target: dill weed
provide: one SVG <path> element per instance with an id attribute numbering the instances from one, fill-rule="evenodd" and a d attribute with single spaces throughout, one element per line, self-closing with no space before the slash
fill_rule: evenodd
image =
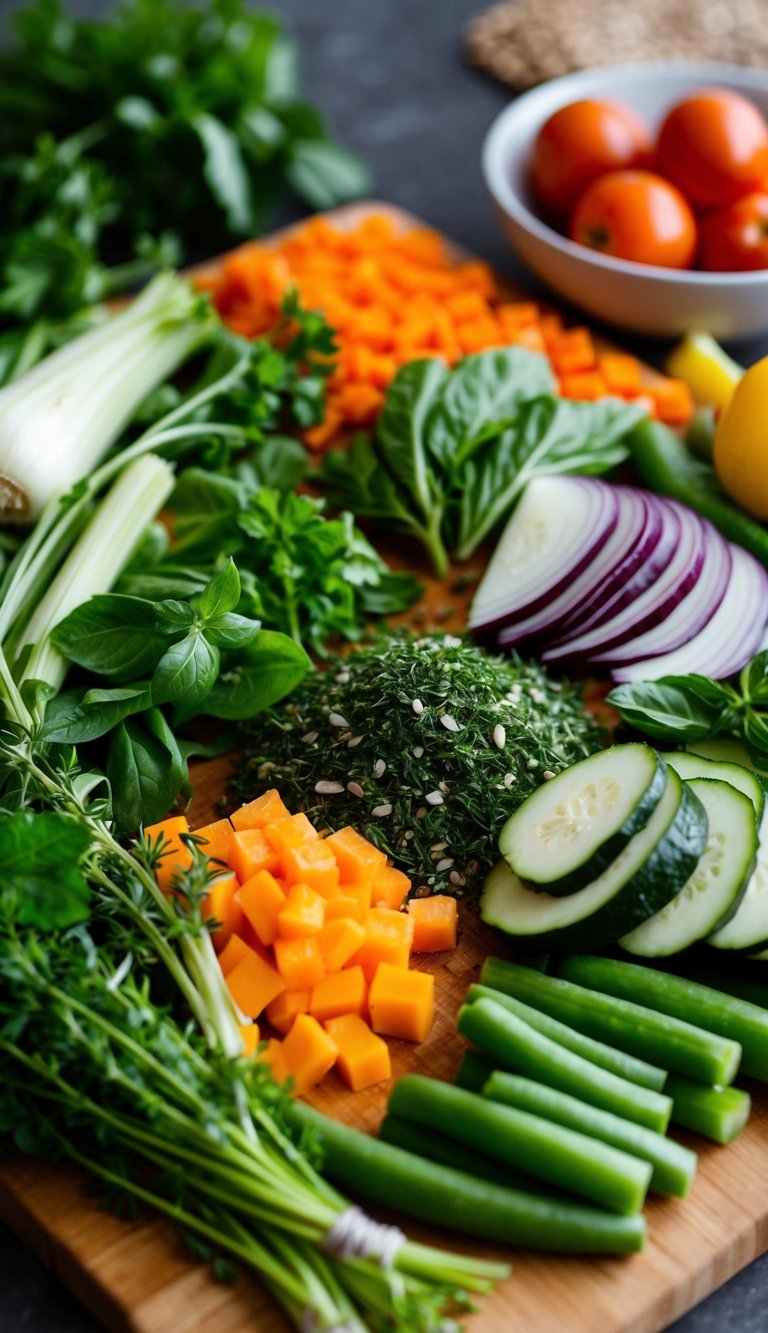
<path id="1" fill-rule="evenodd" d="M 276 786 L 290 808 L 304 810 L 318 827 L 336 829 L 349 823 L 391 856 L 411 877 L 416 892 L 470 893 L 497 856 L 497 836 L 503 822 L 535 787 L 559 770 L 599 748 L 601 736 L 575 685 L 550 679 L 538 665 L 514 657 L 499 658 L 449 635 L 424 637 L 386 636 L 343 657 L 331 658 L 328 667 L 305 678 L 288 699 L 245 724 L 246 759 L 234 782 L 234 794 L 245 800 Z"/>

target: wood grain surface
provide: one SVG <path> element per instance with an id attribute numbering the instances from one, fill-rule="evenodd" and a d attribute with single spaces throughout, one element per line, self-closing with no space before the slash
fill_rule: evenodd
<path id="1" fill-rule="evenodd" d="M 511 1259 L 512 1274 L 466 1323 L 478 1333 L 657 1333 L 768 1248 L 768 1092 L 753 1086 L 754 1110 L 746 1130 L 726 1149 L 681 1133 L 677 1135 L 700 1153 L 698 1174 L 688 1200 L 651 1198 L 646 1209 L 650 1241 L 644 1254 L 618 1259 L 561 1257 L 509 1252 L 409 1225 L 409 1235 L 466 1251 Z M 253 1276 L 241 1275 L 233 1286 L 217 1284 L 204 1266 L 192 1260 L 173 1226 L 148 1214 L 128 1223 L 100 1210 L 84 1176 L 21 1158 L 0 1167 L 0 1215 L 65 1283 L 110 1333 L 276 1333 L 288 1326 Z M 394 1077 L 411 1070 L 451 1079 L 466 1045 L 455 1033 L 455 1013 L 488 952 L 509 952 L 503 941 L 464 907 L 457 951 L 423 962 L 436 976 L 436 1019 L 430 1038 L 421 1046 L 391 1041 Z M 353 1095 L 333 1071 L 310 1098 L 316 1106 L 349 1124 L 374 1132 L 381 1120 L 388 1089 L 382 1085 Z M 189 819 L 193 828 L 219 815 L 233 759 L 225 758 L 194 765 L 195 794 Z M 426 620 L 442 619 L 446 588 L 427 579 Z M 386 208 L 373 203 L 340 210 L 336 218 L 349 226 L 368 211 Z M 389 549 L 400 565 L 410 562 L 406 547 Z M 460 625 L 464 608 L 456 603 L 448 628 Z M 412 220 L 395 209 L 385 209 L 404 226 Z"/>

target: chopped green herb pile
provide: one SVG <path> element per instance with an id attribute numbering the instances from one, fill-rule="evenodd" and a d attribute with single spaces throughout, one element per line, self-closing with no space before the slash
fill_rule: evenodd
<path id="1" fill-rule="evenodd" d="M 540 667 L 512 657 L 496 658 L 449 635 L 429 637 L 388 636 L 343 658 L 332 658 L 329 668 L 304 678 L 287 701 L 270 709 L 244 726 L 247 758 L 234 786 L 244 800 L 277 786 L 290 808 L 305 810 L 318 826 L 354 825 L 412 875 L 415 889 L 459 894 L 471 888 L 495 858 L 499 827 L 525 797 L 549 775 L 600 747 L 600 731 L 586 711 L 579 690 L 567 682 L 551 681 Z"/>

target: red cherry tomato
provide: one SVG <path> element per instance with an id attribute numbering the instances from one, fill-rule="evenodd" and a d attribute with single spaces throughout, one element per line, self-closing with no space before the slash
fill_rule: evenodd
<path id="1" fill-rule="evenodd" d="M 695 218 L 686 200 L 672 184 L 649 171 L 617 171 L 601 177 L 588 186 L 578 201 L 573 214 L 569 235 L 571 239 L 613 257 L 638 263 L 688 269 L 693 262 L 697 245 L 697 230 Z"/>
<path id="2" fill-rule="evenodd" d="M 709 271 L 743 271 L 768 268 L 768 193 L 754 192 L 711 214 L 702 221 L 700 229 L 700 257 L 702 267 Z"/>
<path id="3" fill-rule="evenodd" d="M 682 100 L 667 115 L 660 129 L 657 150 L 657 166 L 659 171 L 673 181 L 694 204 L 703 208 L 720 207 L 763 186 L 768 178 L 768 125 L 756 107 L 743 96 L 726 90 L 705 89 Z"/>
<path id="4" fill-rule="evenodd" d="M 559 109 L 542 125 L 535 142 L 531 165 L 533 190 L 542 205 L 556 212 L 566 213 L 589 182 L 607 172 L 622 168 L 648 165 L 651 155 L 651 140 L 646 126 L 634 111 L 620 103 L 584 98 Z"/>

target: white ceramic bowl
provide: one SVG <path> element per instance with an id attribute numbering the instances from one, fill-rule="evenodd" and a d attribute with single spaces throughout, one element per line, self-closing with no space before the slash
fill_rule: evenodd
<path id="1" fill-rule="evenodd" d="M 483 172 L 507 238 L 523 261 L 559 294 L 603 321 L 639 332 L 674 338 L 689 330 L 707 331 L 722 339 L 746 338 L 768 330 L 768 270 L 734 274 L 705 273 L 634 264 L 601 255 L 566 239 L 538 217 L 529 182 L 530 159 L 537 131 L 556 109 L 584 97 L 621 100 L 639 112 L 654 133 L 668 108 L 692 90 L 715 86 L 737 91 L 749 98 L 768 119 L 768 73 L 727 64 L 687 61 L 653 62 L 595 68 L 555 79 L 519 97 L 495 119 L 483 146 Z"/>

